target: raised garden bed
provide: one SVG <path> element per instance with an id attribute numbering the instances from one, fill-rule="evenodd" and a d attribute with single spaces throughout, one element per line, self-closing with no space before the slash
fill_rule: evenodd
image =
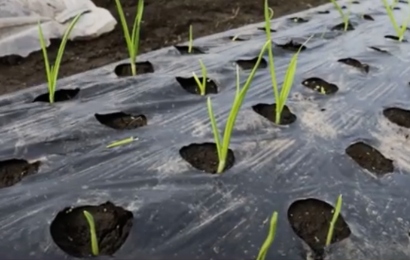
<path id="1" fill-rule="evenodd" d="M 266 236 L 268 219 L 274 210 L 280 214 L 275 240 L 266 259 L 305 259 L 309 256 L 318 259 L 409 259 L 409 225 L 407 205 L 410 168 L 409 113 L 410 92 L 407 73 L 410 49 L 409 42 L 398 42 L 384 36 L 395 34 L 381 3 L 369 0 L 352 3 L 350 19 L 353 29 L 346 32 L 330 29 L 340 24 L 340 17 L 331 4 L 271 21 L 278 80 L 282 79 L 291 56 L 308 37 L 314 35 L 300 54 L 294 83 L 281 126 L 273 124 L 274 102 L 266 57 L 259 67 L 236 122 L 225 171 L 221 175 L 215 174 L 217 161 L 215 147 L 204 96 L 197 95 L 190 79 L 192 72 L 200 73 L 199 58 L 206 64 L 213 91 L 209 94 L 219 123 L 224 123 L 235 93 L 235 63 L 242 67 L 241 82 L 245 81 L 266 39 L 262 24 L 256 24 L 195 40 L 194 45 L 202 54 L 188 55 L 179 48 L 171 47 L 141 55 L 138 60 L 151 65 L 152 71 L 133 77 L 119 77 L 116 72 L 125 61 L 63 79 L 59 83 L 55 104 L 48 104 L 44 85 L 0 97 L 0 127 L 2 142 L 0 152 L 1 232 L 0 255 L 7 259 L 53 259 L 87 257 L 91 252 L 87 223 L 81 212 L 85 209 L 94 215 L 101 255 L 110 255 L 116 259 L 254 259 Z M 335 201 L 339 194 L 343 195 L 342 212 L 336 225 L 332 246 L 324 248 L 324 244 Z M 134 136 L 134 141 L 108 150 L 107 144 Z M 399 20 L 405 16 L 408 4 L 399 2 L 395 11 Z M 237 35 L 241 40 L 231 41 Z"/>

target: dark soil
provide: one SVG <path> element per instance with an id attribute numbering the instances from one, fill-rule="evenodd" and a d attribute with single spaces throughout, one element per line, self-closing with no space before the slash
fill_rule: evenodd
<path id="1" fill-rule="evenodd" d="M 368 73 L 370 69 L 370 66 L 367 64 L 363 63 L 356 59 L 350 58 L 342 58 L 344 59 L 339 59 L 338 62 L 345 64 L 349 66 L 355 67 L 356 68 L 363 72 Z"/>
<path id="2" fill-rule="evenodd" d="M 290 41 L 284 44 L 277 44 L 275 45 L 285 50 L 292 51 L 292 52 L 303 51 L 307 49 L 307 47 L 302 44 L 295 42 L 292 40 L 290 40 Z"/>
<path id="3" fill-rule="evenodd" d="M 294 232 L 309 245 L 312 250 L 317 254 L 323 254 L 323 250 L 326 244 L 327 235 L 333 215 L 333 207 L 325 202 L 315 199 L 306 199 L 304 200 L 299 200 L 292 203 L 288 210 L 288 219 Z M 338 218 L 335 224 L 334 231 L 331 243 L 336 243 L 348 237 L 351 233 L 350 229 L 343 218 L 342 214 L 339 214 Z"/>
<path id="4" fill-rule="evenodd" d="M 142 74 L 153 73 L 154 72 L 154 68 L 152 64 L 150 62 L 146 61 L 147 62 L 137 62 L 136 65 L 136 74 L 138 75 Z M 125 77 L 132 76 L 132 72 L 131 65 L 128 63 L 117 65 L 114 71 L 117 76 L 120 77 Z"/>
<path id="5" fill-rule="evenodd" d="M 146 116 L 139 114 L 141 115 L 135 115 L 127 114 L 123 112 L 116 112 L 118 113 L 100 114 L 95 114 L 95 119 L 96 117 L 97 121 L 104 125 L 114 129 L 121 130 L 127 130 L 134 129 L 147 125 L 147 120 Z"/>
<path id="6" fill-rule="evenodd" d="M 208 0 L 146 0 L 141 31 L 141 39 L 140 52 L 146 52 L 168 46 L 175 45 L 188 39 L 189 25 L 193 24 L 193 33 L 194 39 L 200 37 L 235 28 L 248 24 L 263 21 L 263 0 L 240 0 L 230 1 Z M 60 70 L 60 78 L 106 65 L 127 58 L 128 54 L 120 25 L 118 24 L 115 30 L 94 40 L 86 41 L 68 42 Z M 23 59 L 18 57 L 4 57 L 0 59 L 0 94 L 11 92 L 31 86 L 46 82 L 42 53 L 38 51 Z M 274 9 L 276 17 L 302 10 L 328 2 L 328 0 L 270 0 L 270 6 Z M 129 24 L 132 24 L 135 15 L 137 0 L 121 0 Z M 115 1 L 110 0 L 93 0 L 96 5 L 110 10 L 118 22 Z M 55 58 L 60 42 L 54 39 L 48 49 L 50 60 Z"/>
<path id="7" fill-rule="evenodd" d="M 180 154 L 182 158 L 186 161 L 193 167 L 199 170 L 209 173 L 213 174 L 217 172 L 219 161 L 216 144 L 214 143 L 203 143 L 201 144 L 192 144 L 185 146 L 180 149 Z M 232 167 L 235 163 L 235 159 L 233 151 L 229 148 L 228 152 L 224 171 L 226 171 Z"/>
<path id="8" fill-rule="evenodd" d="M 272 122 L 275 123 L 276 117 L 276 104 L 257 104 L 252 107 L 255 112 Z M 287 125 L 291 124 L 295 122 L 297 118 L 296 115 L 291 112 L 289 108 L 285 105 L 282 111 L 279 125 Z"/>
<path id="9" fill-rule="evenodd" d="M 68 101 L 73 99 L 79 94 L 80 90 L 81 89 L 77 88 L 75 89 L 60 89 L 55 91 L 54 96 L 54 102 L 61 102 Z M 49 93 L 45 89 L 45 93 L 38 96 L 32 101 L 34 102 L 44 102 L 49 103 L 50 101 Z"/>
<path id="10" fill-rule="evenodd" d="M 409 128 L 410 128 L 410 111 L 408 110 L 403 109 L 399 108 L 393 108 L 395 107 L 391 108 L 384 109 L 383 113 L 386 118 L 388 118 L 388 120 L 402 127 Z"/>
<path id="11" fill-rule="evenodd" d="M 89 225 L 84 215 L 85 209 L 93 216 L 94 220 L 100 255 L 106 255 L 111 256 L 121 247 L 128 237 L 132 224 L 133 216 L 132 212 L 128 211 L 116 206 L 110 202 L 107 202 L 98 206 L 84 206 L 73 208 L 66 208 L 59 212 L 51 224 L 50 229 L 51 235 L 54 241 L 63 251 L 72 256 L 77 257 L 88 257 L 92 255 L 91 248 L 90 230 Z"/>
<path id="12" fill-rule="evenodd" d="M 1 161 L 0 164 L 0 188 L 3 188 L 12 186 L 19 182 L 24 178 L 30 175 L 37 173 L 41 162 L 35 162 L 31 164 L 25 160 L 19 159 L 9 159 L 11 160 Z"/>
<path id="13" fill-rule="evenodd" d="M 346 154 L 351 157 L 354 161 L 362 167 L 366 169 L 380 177 L 386 174 L 393 172 L 394 168 L 392 160 L 388 159 L 376 149 L 362 142 L 358 142 L 349 146 L 346 150 Z"/>
<path id="14" fill-rule="evenodd" d="M 245 70 L 251 70 L 256 66 L 258 59 L 258 57 L 256 57 L 252 59 L 240 59 L 236 61 L 237 65 L 242 69 Z M 257 68 L 258 69 L 262 69 L 267 68 L 268 64 L 266 60 L 263 58 L 262 58 Z"/>
<path id="15" fill-rule="evenodd" d="M 320 78 L 314 77 L 310 78 L 309 78 L 303 81 L 302 84 L 303 85 L 308 88 L 318 92 L 319 93 L 327 95 L 336 93 L 338 90 L 338 89 L 337 85 L 330 83 Z"/>
<path id="16" fill-rule="evenodd" d="M 201 92 L 199 87 L 194 77 L 187 78 L 181 77 L 176 77 L 177 82 L 179 83 L 184 90 L 192 94 L 200 95 Z M 208 78 L 205 82 L 205 94 L 217 94 L 218 92 L 218 88 L 216 84 L 213 80 Z M 202 85 L 202 83 L 204 78 L 198 76 L 198 78 Z"/>
<path id="17" fill-rule="evenodd" d="M 332 26 L 332 30 L 344 31 L 345 29 L 345 24 L 343 23 L 339 23 L 341 24 L 338 24 L 333 27 Z M 347 28 L 346 27 L 347 31 L 351 31 L 354 30 L 354 26 L 349 22 L 348 21 Z"/>

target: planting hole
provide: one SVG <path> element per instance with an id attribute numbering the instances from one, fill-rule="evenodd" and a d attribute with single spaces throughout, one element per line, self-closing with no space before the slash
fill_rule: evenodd
<path id="1" fill-rule="evenodd" d="M 200 49 L 200 48 L 192 46 L 191 52 L 189 52 L 189 46 L 174 46 L 178 51 L 181 55 L 193 55 L 204 54 L 205 52 Z"/>
<path id="2" fill-rule="evenodd" d="M 349 146 L 346 150 L 346 154 L 354 160 L 358 165 L 379 176 L 382 176 L 388 173 L 392 173 L 394 169 L 392 160 L 388 159 L 376 149 L 362 142 L 358 142 Z"/>
<path id="3" fill-rule="evenodd" d="M 398 0 L 398 3 L 408 4 L 408 1 L 404 0 Z"/>
<path id="4" fill-rule="evenodd" d="M 319 11 L 316 13 L 321 14 L 328 14 L 331 12 L 327 10 L 322 10 L 324 11 Z"/>
<path id="5" fill-rule="evenodd" d="M 200 89 L 194 77 L 186 78 L 180 77 L 176 77 L 177 82 L 178 82 L 183 89 L 192 94 L 200 95 Z M 205 94 L 217 94 L 218 92 L 218 88 L 215 82 L 211 79 L 207 79 L 206 82 L 205 90 Z M 201 76 L 199 80 L 202 84 L 203 79 Z"/>
<path id="6" fill-rule="evenodd" d="M 355 4 L 360 4 L 360 2 L 358 1 L 353 1 L 350 3 Z"/>
<path id="7" fill-rule="evenodd" d="M 407 128 L 410 128 L 410 111 L 408 110 L 392 107 L 394 108 L 390 108 L 384 109 L 383 113 L 386 118 L 393 123 L 397 124 L 399 126 Z"/>
<path id="8" fill-rule="evenodd" d="M 230 36 L 229 39 L 230 41 L 234 41 L 238 42 L 242 41 L 246 41 L 250 40 L 250 37 L 233 36 Z"/>
<path id="9" fill-rule="evenodd" d="M 365 20 L 367 20 L 374 21 L 374 19 L 371 15 L 365 14 L 361 17 Z"/>
<path id="10" fill-rule="evenodd" d="M 309 78 L 303 81 L 302 84 L 303 85 L 308 88 L 316 91 L 322 94 L 328 95 L 329 94 L 333 94 L 337 92 L 338 91 L 338 87 L 335 84 L 329 83 L 324 80 L 320 78 L 314 77 L 310 78 Z"/>
<path id="11" fill-rule="evenodd" d="M 288 220 L 290 223 L 292 228 L 296 235 L 306 242 L 315 253 L 319 254 L 323 254 L 323 250 L 326 244 L 326 240 L 329 227 L 333 217 L 334 209 L 331 205 L 323 201 L 317 199 L 309 198 L 310 199 L 297 200 L 291 204 L 288 210 Z M 334 231 L 331 243 L 336 243 L 349 237 L 351 233 L 351 230 L 340 213 L 334 227 Z"/>
<path id="12" fill-rule="evenodd" d="M 255 66 L 257 62 L 258 58 L 256 57 L 252 59 L 241 59 L 236 61 L 240 68 L 244 70 L 252 70 Z M 258 67 L 258 69 L 268 68 L 267 67 L 267 62 L 266 60 L 262 58 L 260 63 Z"/>
<path id="13" fill-rule="evenodd" d="M 395 41 L 399 41 L 400 40 L 398 36 L 392 35 L 385 35 L 387 36 L 383 36 L 387 39 L 394 40 Z M 407 42 L 407 40 L 405 39 L 403 39 L 402 42 Z"/>
<path id="14" fill-rule="evenodd" d="M 99 247 L 99 251 L 100 255 L 104 255 L 111 256 L 121 247 L 128 237 L 132 224 L 133 216 L 132 212 L 116 206 L 110 202 L 96 206 L 89 205 L 77 207 L 68 207 L 58 213 L 50 226 L 50 233 L 56 245 L 65 252 L 71 256 L 78 257 L 88 257 L 92 255 L 91 248 L 90 228 L 83 212 L 88 211 L 94 218 L 96 234 Z"/>
<path id="15" fill-rule="evenodd" d="M 264 31 L 266 32 L 266 27 L 260 27 L 256 29 Z M 271 28 L 270 31 L 271 32 L 277 32 L 277 30 Z"/>
<path id="16" fill-rule="evenodd" d="M 80 91 L 79 87 L 75 89 L 63 89 L 57 90 L 55 91 L 54 102 L 61 102 L 68 101 L 75 98 L 78 94 Z M 33 101 L 34 102 L 45 102 L 49 103 L 49 93 L 45 93 L 36 97 Z"/>
<path id="17" fill-rule="evenodd" d="M 121 65 L 117 65 L 114 71 L 115 73 L 118 77 L 128 77 L 133 76 L 132 73 L 131 64 L 119 64 Z M 154 72 L 154 68 L 152 64 L 150 62 L 146 61 L 147 62 L 137 62 L 136 65 L 136 74 L 138 75 L 142 74 L 153 73 Z"/>
<path id="18" fill-rule="evenodd" d="M 300 48 L 301 51 L 303 51 L 307 49 L 303 44 L 300 44 L 291 40 L 290 41 L 284 44 L 277 44 L 277 46 L 281 48 L 286 50 L 293 51 L 297 52 Z"/>
<path id="19" fill-rule="evenodd" d="M 388 53 L 388 51 L 380 48 L 378 47 L 373 46 L 369 47 L 369 48 L 378 52 L 384 53 Z"/>
<path id="20" fill-rule="evenodd" d="M 1 57 L 0 58 L 0 64 L 2 64 L 8 66 L 13 66 L 21 64 L 21 63 L 24 59 L 24 58 L 18 55 L 15 55 L 11 54 L 13 55 L 8 55 Z"/>
<path id="21" fill-rule="evenodd" d="M 191 144 L 187 146 L 182 147 L 179 152 L 181 157 L 186 161 L 193 167 L 199 170 L 209 173 L 215 174 L 217 171 L 219 161 L 216 144 L 214 143 L 203 143 L 201 144 Z M 226 165 L 224 171 L 228 170 L 234 165 L 235 159 L 233 151 L 230 149 L 228 149 L 228 153 L 226 161 Z"/>
<path id="22" fill-rule="evenodd" d="M 366 73 L 368 73 L 370 68 L 371 67 L 367 64 L 362 63 L 356 59 L 350 58 L 346 58 L 342 59 L 339 59 L 338 62 L 354 67 Z"/>
<path id="23" fill-rule="evenodd" d="M 309 21 L 309 20 L 299 17 L 292 17 L 288 19 L 295 23 L 305 23 Z"/>
<path id="24" fill-rule="evenodd" d="M 338 24 L 332 27 L 332 30 L 344 31 L 345 25 L 344 23 L 339 23 L 341 24 Z M 348 21 L 347 30 L 347 31 L 351 31 L 355 29 L 353 25 L 349 22 Z"/>
<path id="25" fill-rule="evenodd" d="M 252 107 L 255 112 L 265 118 L 274 123 L 275 123 L 276 119 L 276 104 L 257 104 Z M 280 125 L 287 125 L 291 124 L 295 122 L 297 118 L 296 115 L 291 112 L 289 108 L 285 105 L 282 111 L 280 121 Z"/>
<path id="26" fill-rule="evenodd" d="M 37 173 L 40 165 L 40 162 L 29 163 L 28 161 L 21 159 L 9 159 L 11 160 L 0 161 L 0 188 L 10 187 L 16 184 L 26 177 L 33 174 Z"/>
<path id="27" fill-rule="evenodd" d="M 133 115 L 127 114 L 123 112 L 115 112 L 117 113 L 101 114 L 95 114 L 95 118 L 102 124 L 111 128 L 119 130 L 127 130 L 134 129 L 148 125 L 147 124 L 147 120 L 146 116 L 142 115 Z"/>

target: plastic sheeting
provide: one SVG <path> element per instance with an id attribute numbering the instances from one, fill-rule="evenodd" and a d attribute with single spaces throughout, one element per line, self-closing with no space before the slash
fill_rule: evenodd
<path id="1" fill-rule="evenodd" d="M 116 21 L 109 11 L 98 7 L 90 0 L 0 0 L 0 56 L 13 55 L 18 55 L 24 57 L 33 52 L 41 49 L 38 37 L 38 23 L 40 20 L 47 46 L 49 43 L 49 39 L 57 39 L 62 37 L 72 18 L 78 14 L 83 13 L 71 34 L 70 39 L 77 38 L 85 39 L 94 38 L 99 36 L 114 29 Z"/>
<path id="2" fill-rule="evenodd" d="M 394 105 L 409 110 L 410 91 L 408 85 L 410 45 L 389 40 L 383 36 L 395 33 L 379 1 L 363 1 L 352 6 L 351 21 L 356 29 L 345 33 L 327 29 L 341 22 L 340 16 L 330 4 L 272 21 L 274 43 L 286 43 L 291 39 L 300 42 L 315 34 L 300 56 L 293 89 L 287 104 L 297 118 L 294 124 L 279 127 L 252 111 L 253 104 L 274 102 L 268 69 L 258 71 L 239 115 L 230 148 L 235 152 L 236 164 L 221 176 L 206 174 L 195 170 L 180 157 L 178 149 L 191 143 L 213 142 L 213 137 L 204 98 L 184 91 L 176 80 L 176 76 L 190 76 L 193 70 L 200 75 L 199 57 L 208 68 L 209 76 L 218 84 L 220 92 L 212 97 L 215 112 L 222 128 L 232 101 L 235 89 L 235 60 L 256 57 L 265 40 L 264 32 L 256 29 L 264 24 L 253 25 L 196 40 L 194 45 L 206 49 L 208 54 L 181 57 L 173 47 L 142 55 L 139 60 L 148 60 L 154 65 L 155 73 L 120 79 L 114 73 L 115 64 L 58 81 L 60 89 L 81 88 L 76 100 L 53 105 L 31 102 L 38 95 L 46 92 L 46 85 L 0 97 L 0 159 L 19 158 L 42 162 L 39 173 L 26 178 L 14 186 L 0 190 L 0 255 L 5 259 L 71 259 L 55 245 L 50 235 L 49 226 L 57 212 L 68 206 L 97 205 L 108 200 L 133 212 L 134 217 L 132 230 L 126 242 L 114 255 L 113 259 L 254 259 L 267 234 L 267 218 L 275 211 L 280 212 L 275 241 L 266 259 L 305 259 L 302 242 L 292 230 L 287 218 L 287 209 L 297 199 L 316 198 L 333 205 L 338 195 L 343 194 L 342 214 L 352 233 L 348 238 L 332 246 L 325 259 L 410 259 L 409 247 L 410 145 L 405 137 L 409 130 L 390 123 L 383 115 L 383 109 Z M 379 179 L 362 168 L 344 153 L 351 142 L 364 141 L 394 161 L 394 172 Z M 116 131 L 100 124 L 93 115 L 120 111 L 146 115 L 149 125 L 134 130 Z M 311 77 L 319 77 L 338 86 L 338 91 L 331 95 L 322 95 L 303 86 L 300 82 Z M 292 53 L 275 47 L 277 77 L 282 80 Z M 370 65 L 368 74 L 336 61 L 350 57 Z M 112 149 L 104 148 L 108 143 L 130 137 L 137 137 L 138 141 Z M 401 11 L 395 10 L 398 22 L 405 16 L 407 5 L 400 3 Z M 247 41 L 231 42 L 227 38 L 236 35 L 251 38 Z M 309 21 L 298 24 L 289 19 L 297 15 Z M 364 13 L 372 16 L 374 21 L 361 19 Z M 249 72 L 241 72 L 242 84 Z M 388 51 L 384 53 L 375 51 L 371 46 Z M 317 13 L 326 10 L 331 13 Z"/>

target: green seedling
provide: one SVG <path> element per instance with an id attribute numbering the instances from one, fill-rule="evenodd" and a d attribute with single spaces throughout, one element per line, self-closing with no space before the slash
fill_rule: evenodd
<path id="1" fill-rule="evenodd" d="M 95 224 L 93 216 L 87 211 L 85 210 L 84 209 L 83 213 L 88 223 L 90 231 L 91 243 L 91 249 L 92 253 L 94 256 L 98 256 L 99 254 L 99 247 L 96 232 Z"/>
<path id="2" fill-rule="evenodd" d="M 270 226 L 268 235 L 260 250 L 258 255 L 257 260 L 265 260 L 267 253 L 273 242 L 275 237 L 277 224 L 278 214 L 277 212 L 274 212 L 271 218 L 270 222 Z"/>
<path id="3" fill-rule="evenodd" d="M 348 1 L 348 5 L 347 10 L 348 8 L 347 14 L 344 13 L 342 8 L 341 7 L 337 2 L 336 0 L 330 0 L 333 4 L 339 13 L 342 19 L 344 26 L 344 31 L 347 31 L 349 23 L 350 10 L 351 0 Z"/>
<path id="4" fill-rule="evenodd" d="M 388 0 L 382 0 L 387 13 L 395 31 L 398 38 L 399 42 L 402 42 L 403 41 L 405 32 L 407 28 L 407 24 L 409 23 L 410 19 L 410 15 L 408 15 L 407 19 L 403 21 L 402 25 L 400 28 L 394 16 L 393 11 L 393 7 L 391 7 L 387 1 Z M 410 6 L 410 0 L 408 3 L 409 3 Z"/>
<path id="5" fill-rule="evenodd" d="M 324 88 L 323 87 L 319 87 L 320 91 L 321 94 L 326 95 L 326 92 Z"/>
<path id="6" fill-rule="evenodd" d="M 77 22 L 81 16 L 79 13 L 72 21 L 63 36 L 56 58 L 54 65 L 50 65 L 43 33 L 40 22 L 38 22 L 38 27 L 40 44 L 42 49 L 45 66 L 47 79 L 47 83 L 49 94 L 49 102 L 54 104 L 55 98 L 55 93 L 57 86 L 58 75 L 62 59 L 66 45 L 72 30 Z"/>
<path id="7" fill-rule="evenodd" d="M 189 27 L 189 38 L 188 49 L 188 53 L 192 53 L 193 45 L 193 29 L 191 24 Z"/>
<path id="8" fill-rule="evenodd" d="M 199 78 L 196 74 L 197 73 L 193 72 L 193 76 L 197 84 L 199 89 L 200 89 L 200 95 L 203 96 L 205 95 L 206 91 L 206 84 L 208 79 L 207 78 L 207 70 L 205 66 L 202 61 L 203 60 L 199 60 L 200 66 L 201 66 L 202 78 L 202 83 Z"/>
<path id="9" fill-rule="evenodd" d="M 337 201 L 335 210 L 331 221 L 329 229 L 327 235 L 326 242 L 326 246 L 329 246 L 331 243 L 333 236 L 335 225 L 336 222 L 341 211 L 342 201 L 342 195 L 339 195 Z"/>
<path id="10" fill-rule="evenodd" d="M 223 172 L 225 168 L 226 164 L 226 160 L 228 153 L 231 137 L 235 122 L 239 111 L 247 92 L 256 73 L 256 71 L 260 64 L 269 42 L 266 42 L 263 47 L 253 68 L 242 89 L 240 88 L 239 71 L 239 66 L 236 67 L 237 72 L 236 85 L 236 91 L 234 101 L 227 120 L 222 140 L 217 126 L 214 113 L 212 107 L 212 103 L 210 97 L 208 97 L 207 102 L 207 106 L 210 119 L 215 141 L 217 148 L 217 152 L 219 161 L 217 171 L 219 174 Z"/>
<path id="11" fill-rule="evenodd" d="M 142 18 L 144 7 L 144 0 L 138 0 L 137 11 L 133 26 L 131 36 L 130 34 L 125 16 L 120 0 L 115 0 L 116 2 L 117 9 L 120 19 L 129 55 L 132 75 L 135 76 L 137 75 L 136 60 L 139 50 L 140 30 Z"/>
<path id="12" fill-rule="evenodd" d="M 265 20 L 265 24 L 267 39 L 269 44 L 268 49 L 268 55 L 269 65 L 272 83 L 276 103 L 275 112 L 275 123 L 280 125 L 281 121 L 281 115 L 292 86 L 296 70 L 298 56 L 301 51 L 303 46 L 313 37 L 313 35 L 303 44 L 292 58 L 287 70 L 281 91 L 279 93 L 276 77 L 275 69 L 273 52 L 271 39 L 270 24 L 270 14 L 267 0 L 265 0 L 265 6 L 264 10 Z"/>
<path id="13" fill-rule="evenodd" d="M 112 148 L 120 146 L 131 143 L 132 142 L 135 140 L 134 137 L 131 137 L 121 140 L 113 142 L 110 144 L 105 147 L 107 148 Z"/>

